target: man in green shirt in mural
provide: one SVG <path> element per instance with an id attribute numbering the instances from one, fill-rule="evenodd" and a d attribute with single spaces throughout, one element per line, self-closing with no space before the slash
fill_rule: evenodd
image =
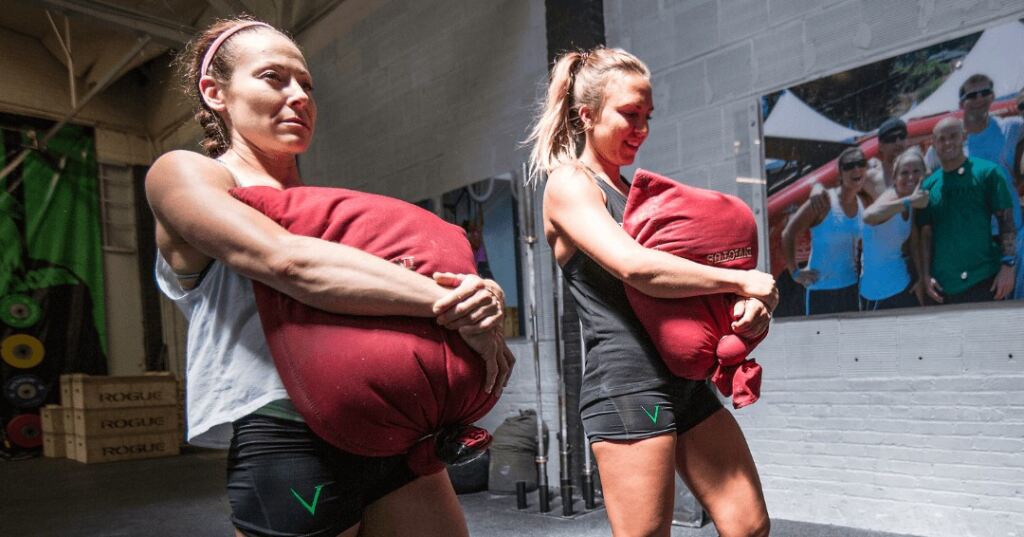
<path id="1" fill-rule="evenodd" d="M 963 146 L 965 129 L 960 119 L 947 118 L 939 122 L 933 130 L 933 144 L 942 166 L 922 182 L 921 188 L 929 191 L 929 206 L 917 213 L 918 224 L 921 228 L 922 268 L 921 280 L 929 297 L 937 303 L 958 303 L 1000 300 L 1012 295 L 1015 279 L 1015 246 L 1016 234 L 1011 206 L 1012 200 L 1001 169 L 997 164 L 981 159 L 966 157 Z M 994 214 L 999 225 L 998 239 L 994 241 L 991 232 L 991 219 Z"/>

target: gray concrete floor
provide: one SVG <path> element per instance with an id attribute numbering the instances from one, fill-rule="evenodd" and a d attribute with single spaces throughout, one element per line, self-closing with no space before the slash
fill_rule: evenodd
<path id="1" fill-rule="evenodd" d="M 196 537 L 232 535 L 224 486 L 225 465 L 223 451 L 194 451 L 178 457 L 92 465 L 86 465 L 64 459 L 33 459 L 0 463 L 0 536 L 37 537 L 134 537 L 139 536 Z M 599 509 L 568 520 L 553 514 L 541 515 L 536 510 L 536 493 L 530 497 L 531 508 L 524 512 L 516 511 L 514 497 L 477 493 L 460 496 L 472 535 L 483 537 L 586 537 L 611 535 L 605 512 Z M 773 519 L 773 537 L 907 537 L 891 534 Z M 673 528 L 673 537 L 709 537 L 717 535 L 712 524 L 700 528 Z"/>

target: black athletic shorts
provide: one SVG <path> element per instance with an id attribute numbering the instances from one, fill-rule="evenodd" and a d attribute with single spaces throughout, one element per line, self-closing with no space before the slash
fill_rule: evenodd
<path id="1" fill-rule="evenodd" d="M 364 507 L 417 478 L 406 465 L 404 455 L 392 457 L 363 457 L 344 452 L 320 439 L 304 423 L 259 415 L 249 415 L 234 423 L 234 432 L 228 456 L 227 487 L 233 525 L 250 537 L 335 536 L 360 522 Z"/>
<path id="2" fill-rule="evenodd" d="M 722 404 L 706 382 L 675 378 L 665 385 L 631 394 L 604 397 L 580 409 L 583 426 L 590 443 L 603 440 L 639 440 L 674 432 L 678 434 L 685 433 L 722 408 Z"/>

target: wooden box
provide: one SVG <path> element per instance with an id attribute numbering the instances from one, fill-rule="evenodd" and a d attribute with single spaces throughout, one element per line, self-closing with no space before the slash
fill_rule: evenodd
<path id="1" fill-rule="evenodd" d="M 40 409 L 40 414 L 41 426 L 44 433 L 51 433 L 62 434 L 71 433 L 74 431 L 69 427 L 74 421 L 67 419 L 71 409 L 56 405 L 47 405 Z"/>
<path id="2" fill-rule="evenodd" d="M 177 431 L 172 432 L 99 437 L 75 435 L 75 441 L 74 460 L 85 463 L 98 463 L 164 457 L 178 455 L 180 448 Z"/>
<path id="3" fill-rule="evenodd" d="M 67 438 L 69 434 L 48 432 L 44 430 L 43 435 L 43 453 L 44 457 L 53 458 L 63 458 L 67 456 Z"/>
<path id="4" fill-rule="evenodd" d="M 74 374 L 62 374 L 59 378 L 59 383 L 61 391 L 60 394 L 60 406 L 67 408 L 71 408 L 73 404 L 72 395 L 72 385 Z"/>
<path id="5" fill-rule="evenodd" d="M 91 437 L 176 432 L 179 428 L 178 406 L 175 404 L 166 406 L 150 406 L 130 408 L 84 409 L 79 408 L 73 409 L 74 434 Z"/>
<path id="6" fill-rule="evenodd" d="M 72 376 L 72 408 L 79 409 L 127 408 L 131 407 L 176 405 L 178 400 L 177 381 L 171 373 L 134 376 L 100 376 L 78 375 Z"/>

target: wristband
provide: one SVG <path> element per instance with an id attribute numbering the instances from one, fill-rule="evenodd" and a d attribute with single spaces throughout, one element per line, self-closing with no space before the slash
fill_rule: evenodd
<path id="1" fill-rule="evenodd" d="M 902 200 L 903 209 L 909 212 L 911 208 L 911 204 L 909 198 L 903 198 Z"/>
<path id="2" fill-rule="evenodd" d="M 1012 267 L 1014 267 L 1016 263 L 1016 258 L 1013 256 L 1003 256 L 1001 259 L 1001 264 Z"/>

